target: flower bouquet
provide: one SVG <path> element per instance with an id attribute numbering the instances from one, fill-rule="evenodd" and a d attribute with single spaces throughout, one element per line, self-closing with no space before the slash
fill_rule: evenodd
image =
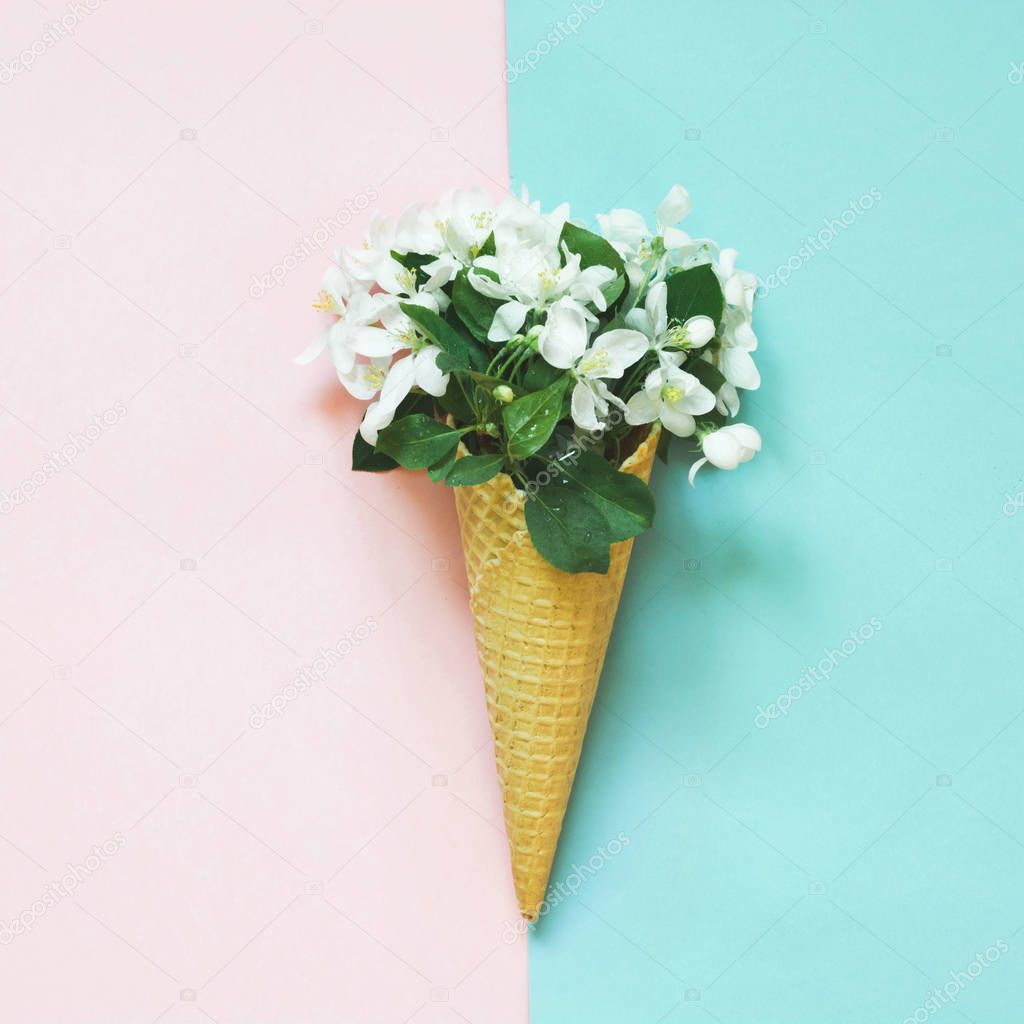
<path id="1" fill-rule="evenodd" d="M 352 447 L 353 470 L 421 469 L 455 491 L 479 654 L 502 789 L 516 891 L 522 916 L 534 921 L 540 912 L 634 538 L 653 523 L 656 505 L 647 484 L 656 453 L 666 458 L 672 436 L 695 439 L 702 455 L 690 469 L 690 482 L 705 463 L 731 470 L 760 450 L 761 438 L 751 426 L 727 421 L 739 412 L 739 389 L 756 389 L 761 381 L 751 356 L 758 343 L 751 324 L 756 278 L 735 268 L 736 252 L 687 235 L 678 225 L 691 209 L 687 190 L 675 185 L 657 209 L 654 232 L 637 212 L 619 209 L 599 218 L 600 234 L 571 221 L 566 204 L 546 214 L 525 195 L 496 206 L 481 190 L 452 191 L 431 208 L 416 204 L 392 222 L 374 218 L 362 249 L 342 250 L 327 271 L 316 306 L 331 322 L 298 361 L 307 362 L 327 350 L 346 390 L 369 404 Z"/>

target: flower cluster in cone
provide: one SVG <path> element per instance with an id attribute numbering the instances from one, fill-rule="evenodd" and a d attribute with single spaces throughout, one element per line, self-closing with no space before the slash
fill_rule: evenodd
<path id="1" fill-rule="evenodd" d="M 532 542 L 546 560 L 565 572 L 607 572 L 610 545 L 636 535 L 653 522 L 654 503 L 645 481 L 619 471 L 620 463 L 658 421 L 662 426 L 661 455 L 672 436 L 695 439 L 700 457 L 691 468 L 690 481 L 706 463 L 730 470 L 759 452 L 762 440 L 753 426 L 729 421 L 740 412 L 740 390 L 757 388 L 761 381 L 751 354 L 758 346 L 751 319 L 757 278 L 735 267 L 736 252 L 688 234 L 678 226 L 690 211 L 690 196 L 677 184 L 656 209 L 654 230 L 636 211 L 617 209 L 598 217 L 599 233 L 571 221 L 567 204 L 545 214 L 538 203 L 510 198 L 496 206 L 482 189 L 450 192 L 432 207 L 413 205 L 394 222 L 375 217 L 362 248 L 341 250 L 327 272 L 316 305 L 331 321 L 299 361 L 328 352 L 342 383 L 353 396 L 370 402 L 353 445 L 353 467 L 359 470 L 426 469 L 434 480 L 455 487 L 479 485 L 504 472 L 527 494 L 526 520 Z"/>

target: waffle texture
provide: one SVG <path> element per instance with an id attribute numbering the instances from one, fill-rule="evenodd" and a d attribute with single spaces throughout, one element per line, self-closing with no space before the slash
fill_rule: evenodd
<path id="1" fill-rule="evenodd" d="M 543 902 L 632 548 L 632 539 L 612 546 L 609 573 L 568 574 L 554 568 L 534 548 L 525 525 L 524 496 L 503 473 L 480 486 L 454 489 L 470 588 L 476 645 L 483 675 L 498 772 L 503 792 L 505 820 L 520 913 L 529 921 L 537 920 Z M 623 464 L 621 469 L 648 481 L 656 452 L 658 427 Z"/>

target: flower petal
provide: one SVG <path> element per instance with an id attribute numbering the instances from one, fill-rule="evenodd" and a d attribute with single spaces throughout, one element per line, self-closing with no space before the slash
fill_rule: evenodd
<path id="1" fill-rule="evenodd" d="M 488 340 L 494 342 L 504 342 L 508 340 L 519 332 L 524 322 L 529 309 L 525 304 L 514 300 L 507 302 L 496 310 L 495 315 L 487 336 Z"/>
<path id="2" fill-rule="evenodd" d="M 595 339 L 594 350 L 602 350 L 608 353 L 608 367 L 599 376 L 612 379 L 621 377 L 625 369 L 638 361 L 648 351 L 649 343 L 647 336 L 639 331 L 621 328 L 606 332 Z"/>
<path id="3" fill-rule="evenodd" d="M 748 390 L 755 390 L 760 387 L 761 377 L 748 350 L 732 347 L 726 347 L 721 350 L 720 357 L 720 368 L 729 383 Z"/>
<path id="4" fill-rule="evenodd" d="M 294 363 L 300 365 L 306 365 L 313 361 L 322 353 L 327 346 L 329 329 L 327 329 L 318 334 L 302 353 L 293 359 Z"/>
<path id="5" fill-rule="evenodd" d="M 724 428 L 704 437 L 702 445 L 705 456 L 717 467 L 724 470 L 734 470 L 739 463 L 741 447 L 739 443 L 728 428 Z"/>
<path id="6" fill-rule="evenodd" d="M 415 382 L 416 373 L 414 356 L 407 356 L 398 360 L 391 366 L 386 380 L 382 388 L 378 404 L 394 411 L 410 392 Z"/>
<path id="7" fill-rule="evenodd" d="M 692 205 L 689 193 L 683 186 L 676 184 L 669 191 L 656 210 L 656 220 L 660 229 L 678 224 L 682 220 L 691 212 Z"/>
<path id="8" fill-rule="evenodd" d="M 563 299 L 554 304 L 549 310 L 547 322 L 538 339 L 538 347 L 541 354 L 548 363 L 558 368 L 567 369 L 573 365 L 586 349 L 589 333 L 587 322 L 582 309 L 573 301 Z"/>
<path id="9" fill-rule="evenodd" d="M 694 418 L 688 413 L 679 408 L 679 403 L 674 404 L 662 403 L 660 410 L 659 417 L 666 429 L 680 437 L 689 437 L 695 432 L 696 426 Z"/>
<path id="10" fill-rule="evenodd" d="M 670 250 L 684 248 L 692 244 L 692 239 L 690 235 L 683 231 L 675 227 L 665 227 L 663 234 L 663 239 L 666 248 Z"/>
<path id="11" fill-rule="evenodd" d="M 571 397 L 571 413 L 573 421 L 582 429 L 590 431 L 596 431 L 600 429 L 601 425 L 596 416 L 596 402 L 594 393 L 586 383 L 581 381 L 576 383 Z"/>
<path id="12" fill-rule="evenodd" d="M 715 323 L 710 317 L 703 315 L 698 315 L 689 318 L 684 325 L 689 343 L 691 348 L 701 348 L 715 336 Z"/>
<path id="13" fill-rule="evenodd" d="M 689 482 L 691 486 L 695 486 L 695 478 L 699 469 L 708 462 L 708 458 L 701 458 L 694 463 L 691 467 L 688 476 Z"/>
<path id="14" fill-rule="evenodd" d="M 644 391 L 639 391 L 628 400 L 625 416 L 626 422 L 631 425 L 638 425 L 652 422 L 659 418 L 659 404 Z"/>
<path id="15" fill-rule="evenodd" d="M 379 400 L 369 406 L 360 425 L 359 432 L 366 442 L 374 446 L 377 441 L 379 431 L 390 425 L 394 418 L 395 409 L 385 405 Z"/>
<path id="16" fill-rule="evenodd" d="M 438 369 L 436 360 L 441 351 L 439 347 L 432 345 L 427 345 L 413 356 L 415 375 L 414 373 L 415 384 L 428 394 L 437 397 L 444 395 L 450 376 Z"/>

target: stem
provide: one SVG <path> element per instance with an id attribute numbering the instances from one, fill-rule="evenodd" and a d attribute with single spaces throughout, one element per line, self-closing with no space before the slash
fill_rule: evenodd
<path id="1" fill-rule="evenodd" d="M 520 353 L 519 345 L 509 342 L 505 346 L 498 354 L 488 367 L 487 374 L 489 376 L 503 377 L 508 366 Z"/>
<path id="2" fill-rule="evenodd" d="M 525 346 L 517 355 L 508 371 L 508 379 L 512 380 L 526 359 L 531 353 L 531 349 Z"/>

